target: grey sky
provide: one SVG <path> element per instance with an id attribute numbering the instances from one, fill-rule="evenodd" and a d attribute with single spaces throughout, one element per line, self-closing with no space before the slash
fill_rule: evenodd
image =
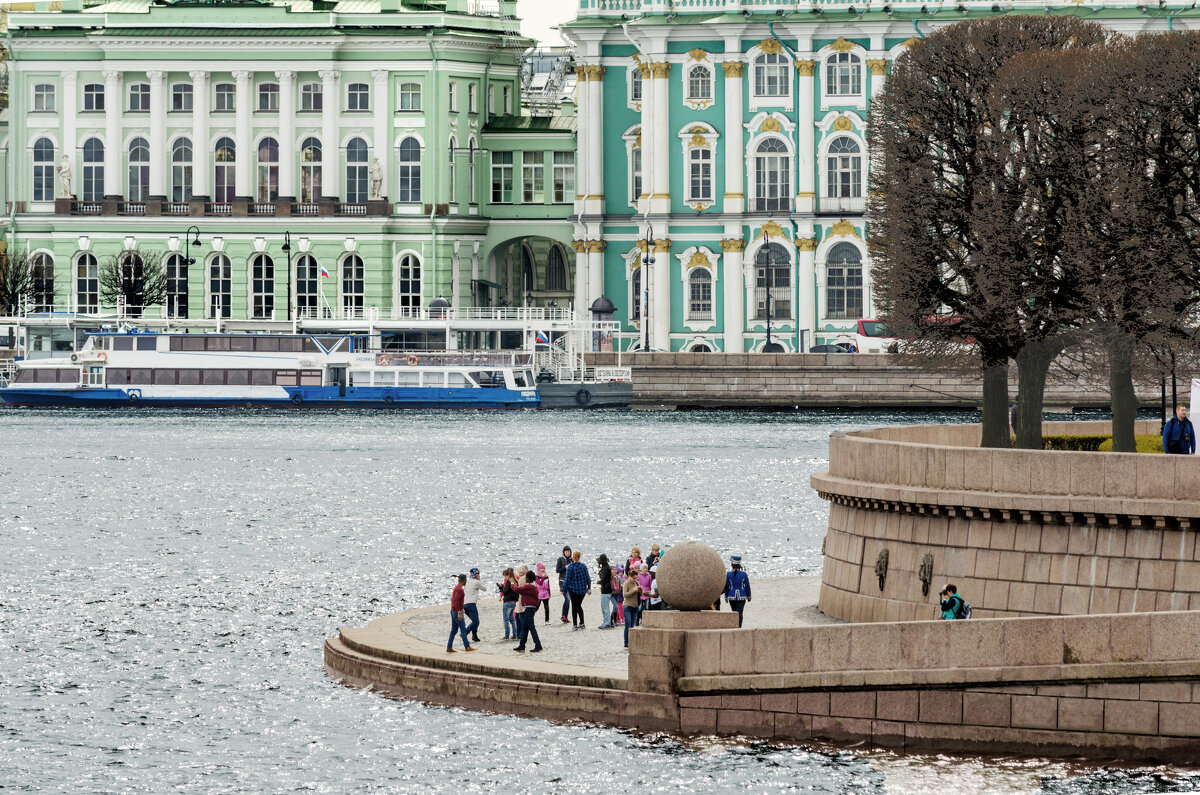
<path id="1" fill-rule="evenodd" d="M 556 31 L 551 30 L 551 28 L 574 18 L 578 5 L 577 0 L 518 0 L 517 15 L 522 21 L 522 34 L 537 39 L 542 45 L 551 46 L 560 45 L 564 43 Z"/>

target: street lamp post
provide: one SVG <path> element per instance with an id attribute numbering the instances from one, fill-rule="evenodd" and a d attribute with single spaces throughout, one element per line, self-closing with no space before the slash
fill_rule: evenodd
<path id="1" fill-rule="evenodd" d="M 184 261 L 186 269 L 195 264 L 195 260 L 190 256 L 190 248 L 194 246 L 198 247 L 202 246 L 199 236 L 200 231 L 198 226 L 193 225 L 186 230 L 184 238 L 185 254 Z M 174 304 L 177 300 L 177 293 L 172 293 L 169 297 L 168 308 L 173 317 L 178 314 L 179 307 Z M 178 273 L 175 278 L 178 279 Z"/>
<path id="2" fill-rule="evenodd" d="M 783 346 L 772 341 L 771 332 L 771 322 L 772 316 L 771 309 L 773 296 L 772 291 L 775 275 L 774 253 L 770 241 L 769 233 L 765 233 L 766 237 L 764 244 L 767 251 L 767 262 L 764 282 L 766 318 L 766 340 L 762 350 L 763 353 L 779 353 L 784 352 Z"/>
<path id="3" fill-rule="evenodd" d="M 291 255 L 290 232 L 285 230 L 284 237 L 284 242 L 281 249 L 286 253 L 287 261 L 287 269 L 285 282 L 287 293 L 287 320 L 291 322 L 292 318 L 291 273 Z"/>
<path id="4" fill-rule="evenodd" d="M 655 262 L 653 255 L 654 237 L 652 224 L 647 223 L 647 228 L 645 244 L 645 251 L 642 258 L 641 281 L 641 318 L 643 330 L 643 352 L 649 352 L 650 332 L 649 307 L 649 269 Z"/>

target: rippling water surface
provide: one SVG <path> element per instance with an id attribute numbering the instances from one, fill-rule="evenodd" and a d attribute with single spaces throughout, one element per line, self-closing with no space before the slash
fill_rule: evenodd
<path id="1" fill-rule="evenodd" d="M 551 562 L 561 544 L 622 557 L 630 546 L 695 538 L 744 555 L 755 574 L 784 575 L 818 571 L 827 510 L 808 486 L 808 475 L 825 467 L 829 432 L 890 423 L 970 418 L 959 415 L 590 412 L 486 413 L 61 412 L 0 410 L 0 551 L 0 788 L 21 791 L 257 792 L 432 791 L 488 792 L 511 787 L 558 792 L 723 791 L 1128 793 L 1180 791 L 1200 786 L 1200 779 L 1174 769 L 1109 770 L 1024 759 L 971 759 L 704 741 L 690 743 L 398 702 L 338 686 L 322 672 L 320 645 L 342 625 L 361 625 L 384 613 L 447 600 L 451 575 L 476 564 L 486 571 L 521 562 Z"/>

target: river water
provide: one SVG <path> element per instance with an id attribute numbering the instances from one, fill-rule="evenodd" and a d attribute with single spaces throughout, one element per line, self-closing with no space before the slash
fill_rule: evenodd
<path id="1" fill-rule="evenodd" d="M 752 575 L 817 573 L 828 509 L 808 487 L 808 475 L 825 467 L 829 432 L 891 423 L 972 419 L 963 414 L 620 412 L 426 413 L 198 411 L 0 411 L 0 752 L 0 788 L 21 792 L 490 792 L 513 787 L 541 792 L 974 792 L 1123 793 L 1179 791 L 1200 787 L 1200 774 L 1168 768 L 1122 770 L 1033 759 L 888 754 L 873 751 L 671 739 L 404 703 L 339 686 L 322 671 L 321 643 L 344 625 L 361 625 L 382 614 L 448 600 L 451 575 L 475 565 L 487 572 L 521 562 L 552 561 L 561 545 L 623 557 L 631 546 L 699 539 L 744 555 Z"/>

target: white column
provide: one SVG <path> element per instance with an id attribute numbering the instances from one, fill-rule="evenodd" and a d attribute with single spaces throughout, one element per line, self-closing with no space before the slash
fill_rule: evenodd
<path id="1" fill-rule="evenodd" d="M 813 346 L 817 322 L 816 312 L 815 257 L 816 240 L 812 238 L 797 238 L 798 259 L 798 298 L 799 304 L 797 316 L 800 328 L 805 330 L 806 346 Z"/>
<path id="2" fill-rule="evenodd" d="M 743 213 L 746 207 L 744 182 L 745 166 L 744 146 L 745 135 L 742 123 L 743 109 L 743 76 L 745 64 L 737 61 L 727 61 L 721 64 L 725 75 L 724 87 L 725 91 L 725 178 L 724 213 Z"/>
<path id="3" fill-rule="evenodd" d="M 380 197 L 386 199 L 389 194 L 389 169 L 390 159 L 387 153 L 391 151 L 390 137 L 387 122 L 390 108 L 389 103 L 389 73 L 385 70 L 376 70 L 372 72 L 373 84 L 372 104 L 374 117 L 374 143 L 371 155 L 377 158 L 383 173 L 383 186 Z M 451 157 L 457 157 L 456 153 L 451 153 Z"/>
<path id="4" fill-rule="evenodd" d="M 587 313 L 592 303 L 604 294 L 603 274 L 604 258 L 604 252 L 607 244 L 602 240 L 592 240 L 587 242 L 588 258 L 588 294 L 586 298 L 587 304 L 582 307 L 583 312 Z M 584 316 L 590 318 L 590 313 Z"/>
<path id="5" fill-rule="evenodd" d="M 296 201 L 296 180 L 297 160 L 295 135 L 296 106 L 295 83 L 296 73 L 292 71 L 278 71 L 274 74 L 278 77 L 280 94 L 279 105 L 279 156 L 280 166 L 278 191 L 280 199 L 288 201 Z"/>
<path id="6" fill-rule="evenodd" d="M 670 169 L 668 115 L 668 80 L 672 66 L 669 62 L 663 61 L 650 64 L 653 87 L 653 100 L 651 111 L 654 121 L 653 127 L 654 155 L 651 164 L 653 173 L 650 208 L 652 213 L 670 213 Z"/>
<path id="7" fill-rule="evenodd" d="M 588 68 L 590 73 L 586 88 L 588 99 L 589 112 L 587 121 L 589 146 L 584 152 L 587 159 L 587 192 L 585 196 L 585 212 L 599 214 L 604 213 L 603 152 L 603 99 L 602 92 L 605 67 L 597 65 Z"/>
<path id="8" fill-rule="evenodd" d="M 577 318 L 584 319 L 589 305 L 587 301 L 589 282 L 589 267 L 586 254 L 586 243 L 583 238 L 586 233 L 582 230 L 577 228 L 576 233 L 580 238 L 573 241 L 573 249 L 576 255 L 574 263 L 575 272 L 574 293 L 574 308 Z"/>
<path id="9" fill-rule="evenodd" d="M 826 276 L 827 272 L 825 268 L 815 269 L 817 314 L 816 321 L 818 323 L 827 316 Z"/>
<path id="10" fill-rule="evenodd" d="M 339 89 L 340 71 L 333 69 L 326 69 L 319 72 L 323 85 L 322 144 L 322 199 L 336 200 L 340 195 L 339 167 L 340 163 L 340 143 L 337 124 L 340 105 Z"/>
<path id="11" fill-rule="evenodd" d="M 726 353 L 744 353 L 744 338 L 745 326 L 744 307 L 745 295 L 744 290 L 743 253 L 745 249 L 745 243 L 741 236 L 741 228 L 739 224 L 731 224 L 726 227 L 725 233 L 727 237 L 721 243 L 723 252 L 720 280 L 723 285 L 723 303 L 724 349 Z"/>
<path id="12" fill-rule="evenodd" d="M 883 57 L 877 58 L 867 59 L 866 63 L 871 73 L 870 94 L 870 100 L 874 100 L 886 83 L 886 75 L 888 60 Z"/>
<path id="13" fill-rule="evenodd" d="M 649 64 L 639 64 L 638 68 L 642 75 L 641 131 L 642 171 L 642 195 L 638 197 L 638 213 L 643 214 L 650 212 L 650 200 L 654 186 L 652 166 L 656 159 L 655 116 L 652 109 L 656 101 L 655 86 Z M 650 285 L 646 282 L 646 290 L 650 290 Z"/>
<path id="14" fill-rule="evenodd" d="M 671 314 L 670 283 L 672 266 L 670 253 L 671 241 L 667 239 L 656 239 L 654 247 L 655 264 L 651 265 L 652 290 L 651 315 L 651 347 L 667 351 L 671 350 L 670 339 Z"/>
<path id="15" fill-rule="evenodd" d="M 61 107 L 63 124 L 63 135 L 62 150 L 59 154 L 59 159 L 64 154 L 69 156 L 74 176 L 72 188 L 77 195 L 81 195 L 82 175 L 82 169 L 79 154 L 79 143 L 76 139 L 77 99 L 77 72 L 73 70 L 64 70 L 62 74 L 63 92 Z M 53 195 L 58 196 L 59 192 L 57 185 Z"/>
<path id="16" fill-rule="evenodd" d="M 209 143 L 209 118 L 210 110 L 209 73 L 205 71 L 193 71 L 189 73 L 193 83 L 193 94 L 192 169 L 192 192 L 194 197 L 210 198 L 209 182 L 212 169 L 210 162 L 211 151 Z"/>
<path id="17" fill-rule="evenodd" d="M 150 82 L 150 110 L 151 118 L 149 143 L 150 149 L 149 196 L 159 198 L 166 198 L 166 190 L 165 169 L 170 156 L 166 150 L 167 98 L 165 72 L 156 70 L 146 72 Z"/>
<path id="18" fill-rule="evenodd" d="M 121 135 L 122 87 L 122 73 L 118 71 L 104 71 L 105 85 L 106 131 L 104 193 L 106 197 L 123 197 L 123 141 Z"/>
<path id="19" fill-rule="evenodd" d="M 798 110 L 797 145 L 798 182 L 797 189 L 797 212 L 812 213 L 815 209 L 815 181 L 816 167 L 814 149 L 814 119 L 813 102 L 815 61 L 811 60 L 796 60 L 799 102 Z"/>
<path id="20" fill-rule="evenodd" d="M 236 82 L 236 94 L 235 98 L 236 116 L 235 139 L 236 152 L 235 167 L 235 196 L 241 198 L 255 197 L 255 187 L 251 178 L 251 164 L 255 158 L 252 149 L 251 114 L 254 99 L 252 89 L 253 72 L 241 70 L 233 72 Z"/>

